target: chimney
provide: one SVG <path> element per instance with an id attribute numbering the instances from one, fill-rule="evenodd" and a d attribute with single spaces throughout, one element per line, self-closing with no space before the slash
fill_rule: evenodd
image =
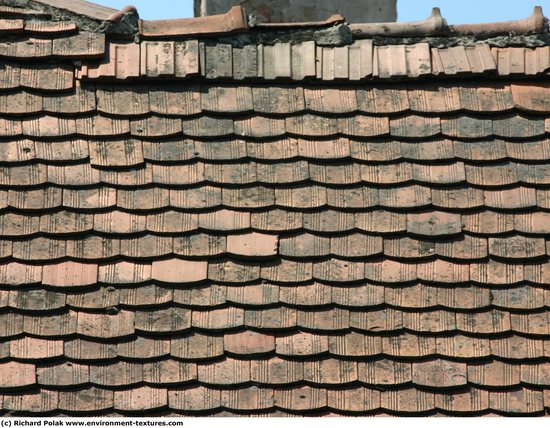
<path id="1" fill-rule="evenodd" d="M 271 22 L 275 23 L 286 22 L 308 22 L 323 21 L 335 14 L 343 15 L 349 23 L 395 22 L 397 18 L 397 0 L 195 0 L 195 17 L 213 15 L 226 13 L 232 6 L 242 5 L 249 15 L 253 15 L 261 22 Z"/>

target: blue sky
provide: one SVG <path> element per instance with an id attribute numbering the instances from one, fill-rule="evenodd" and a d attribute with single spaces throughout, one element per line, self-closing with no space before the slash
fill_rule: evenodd
<path id="1" fill-rule="evenodd" d="M 441 8 L 443 15 L 450 24 L 492 22 L 525 18 L 530 15 L 535 5 L 543 6 L 546 16 L 550 16 L 550 0 L 398 0 L 399 21 L 421 20 L 429 16 L 432 7 L 437 6 Z M 193 0 L 91 0 L 91 1 L 115 8 L 120 9 L 130 3 L 137 7 L 143 19 L 183 18 L 193 16 Z"/>

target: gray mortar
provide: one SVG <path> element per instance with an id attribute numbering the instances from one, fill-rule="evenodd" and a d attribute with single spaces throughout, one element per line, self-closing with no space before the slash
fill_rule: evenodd
<path id="1" fill-rule="evenodd" d="M 490 37 L 462 36 L 463 37 L 453 36 L 438 37 L 410 38 L 378 37 L 371 38 L 375 45 L 398 45 L 405 44 L 410 45 L 420 43 L 428 43 L 431 47 L 438 48 L 446 48 L 458 46 L 472 46 L 480 44 L 487 44 L 493 47 L 523 47 L 532 48 L 546 46 L 550 45 L 550 34 L 544 32 L 543 34 L 521 35 L 501 35 Z"/>
<path id="2" fill-rule="evenodd" d="M 316 28 L 269 29 L 251 29 L 246 32 L 235 34 L 231 36 L 215 37 L 216 42 L 229 44 L 238 48 L 248 45 L 255 44 L 273 45 L 276 43 L 290 43 L 295 44 L 310 41 L 314 41 L 321 46 L 343 46 L 353 44 L 353 37 L 351 32 L 349 26 L 341 24 L 333 27 L 320 29 Z M 206 38 L 203 41 L 208 42 Z"/>
<path id="3" fill-rule="evenodd" d="M 0 5 L 12 7 L 24 8 L 34 10 L 38 12 L 50 14 L 52 21 L 74 21 L 77 25 L 80 31 L 99 33 L 107 33 L 125 36 L 132 36 L 138 32 L 138 24 L 139 16 L 134 13 L 127 13 L 120 22 L 116 23 L 94 19 L 90 17 L 64 10 L 33 0 L 0 0 Z"/>
<path id="4" fill-rule="evenodd" d="M 320 46 L 343 46 L 352 44 L 354 40 L 365 39 L 372 40 L 376 46 L 401 45 L 410 45 L 420 43 L 427 43 L 434 48 L 446 48 L 458 46 L 472 46 L 480 44 L 487 44 L 493 47 L 525 47 L 530 48 L 541 47 L 550 45 L 550 33 L 523 35 L 499 35 L 492 37 L 463 36 L 415 37 L 354 37 L 348 25 L 341 24 L 333 27 L 321 29 L 317 28 L 269 29 L 252 29 L 248 31 L 228 36 L 208 37 L 200 37 L 204 43 L 223 43 L 238 48 L 248 45 L 260 44 L 271 45 L 278 43 L 290 43 L 294 44 L 309 41 L 315 41 Z M 185 38 L 193 40 L 197 36 Z"/>

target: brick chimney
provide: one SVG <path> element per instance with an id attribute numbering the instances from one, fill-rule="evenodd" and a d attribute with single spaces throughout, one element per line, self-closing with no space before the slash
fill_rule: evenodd
<path id="1" fill-rule="evenodd" d="M 325 20 L 334 14 L 343 15 L 350 23 L 393 22 L 397 21 L 397 0 L 195 0 L 195 16 L 206 16 L 226 13 L 231 7 L 241 4 L 246 10 L 248 14 L 263 22 L 298 22 L 321 21 Z"/>

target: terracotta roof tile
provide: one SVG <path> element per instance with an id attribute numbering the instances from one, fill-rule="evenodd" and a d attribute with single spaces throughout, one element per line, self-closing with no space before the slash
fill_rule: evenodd
<path id="1" fill-rule="evenodd" d="M 195 412 L 221 408 L 221 391 L 200 386 L 191 388 L 174 390 L 170 390 L 168 393 L 169 399 L 169 404 L 172 409 L 183 410 Z"/>
<path id="2" fill-rule="evenodd" d="M 433 213 L 409 215 L 408 218 L 407 231 L 415 235 L 432 236 L 453 235 L 461 232 L 462 228 L 461 216 L 454 214 L 450 214 L 442 212 L 433 212 Z"/>
<path id="3" fill-rule="evenodd" d="M 225 297 L 226 301 L 246 305 L 256 305 L 260 306 L 267 305 L 271 305 L 279 302 L 279 287 L 275 285 L 266 283 L 262 283 L 258 285 L 231 286 L 226 288 L 227 294 Z"/>
<path id="4" fill-rule="evenodd" d="M 207 278 L 207 263 L 201 262 L 195 262 L 172 259 L 174 260 L 158 261 L 153 263 L 152 268 L 152 278 L 162 282 L 172 283 L 183 282 L 199 282 Z"/>
<path id="5" fill-rule="evenodd" d="M 172 339 L 171 344 L 171 349 L 170 354 L 175 357 L 187 360 L 206 359 L 210 359 L 220 357 L 224 354 L 224 342 L 223 337 L 217 336 L 207 336 L 196 333 L 192 333 L 181 338 Z"/>
<path id="6" fill-rule="evenodd" d="M 117 346 L 112 344 L 98 343 L 80 339 L 74 339 L 72 340 L 68 340 L 64 345 L 64 355 L 68 358 L 76 360 L 84 361 L 107 360 L 116 358 L 117 354 Z"/>
<path id="7" fill-rule="evenodd" d="M 143 373 L 142 366 L 139 364 L 120 362 L 115 364 L 89 367 L 89 381 L 94 385 L 111 387 L 120 386 L 129 386 L 137 384 L 143 381 Z"/>
<path id="8" fill-rule="evenodd" d="M 491 341 L 491 351 L 495 356 L 510 359 L 533 359 L 540 358 L 545 355 L 545 351 L 544 347 L 545 341 L 541 340 L 537 340 L 527 339 L 523 337 L 515 336 L 504 339 L 496 339 Z"/>
<path id="9" fill-rule="evenodd" d="M 286 389 L 276 390 L 274 394 L 274 402 L 278 408 L 296 411 L 321 409 L 327 406 L 327 391 L 323 389 L 318 389 L 305 386 L 304 387 L 293 389 Z"/>
<path id="10" fill-rule="evenodd" d="M 521 290 L 517 287 L 507 290 L 495 290 L 493 300 L 495 306 L 513 309 L 520 307 L 525 307 L 531 309 L 538 309 L 544 306 L 545 297 L 544 296 L 540 289 L 528 286 L 523 290 Z M 541 279 L 533 277 L 534 282 Z"/>
<path id="11" fill-rule="evenodd" d="M 58 398 L 59 394 L 57 391 L 45 390 L 40 390 L 37 392 L 29 392 L 22 394 L 4 395 L 3 408 L 7 410 L 14 411 L 30 412 L 31 413 L 40 414 L 52 412 L 58 410 L 59 406 Z"/>
<path id="12" fill-rule="evenodd" d="M 478 385 L 482 385 L 498 387 L 509 386 L 519 386 L 520 382 L 520 368 L 521 367 L 497 361 L 494 361 L 488 364 L 484 364 L 468 365 L 468 381 Z M 521 366 L 522 369 L 529 366 Z"/>
<path id="13" fill-rule="evenodd" d="M 304 365 L 304 377 L 305 381 L 315 384 L 326 385 L 345 385 L 357 381 L 357 363 L 352 361 L 341 361 L 334 359 L 328 359 L 323 361 L 307 362 Z"/>
<path id="14" fill-rule="evenodd" d="M 0 42 L 0 52 L 3 57 L 15 57 L 25 59 L 51 57 L 53 53 L 52 50 L 52 40 L 47 40 L 30 38 L 24 41 L 9 43 L 4 44 Z"/>
<path id="15" fill-rule="evenodd" d="M 514 236 L 507 238 L 493 238 L 489 240 L 489 253 L 498 257 L 503 257 L 511 259 L 524 259 L 541 257 L 546 255 L 545 241 L 540 238 L 528 238 L 520 236 Z"/>
<path id="16" fill-rule="evenodd" d="M 549 51 L 548 45 L 543 47 L 533 48 L 515 47 L 506 49 L 502 48 L 492 48 L 492 52 L 498 65 L 498 71 L 500 75 L 505 76 L 525 74 L 526 75 L 534 75 L 545 72 L 550 68 Z"/>
<path id="17" fill-rule="evenodd" d="M 254 386 L 246 389 L 232 390 L 227 390 L 222 393 L 222 405 L 224 408 L 233 409 L 241 411 L 256 411 L 266 409 L 272 409 L 274 405 L 274 393 L 271 389 L 259 388 Z"/>
<path id="18" fill-rule="evenodd" d="M 245 311 L 245 326 L 253 328 L 259 328 L 268 330 L 296 328 L 297 324 L 297 311 L 292 308 L 280 307 L 280 308 L 260 310 L 249 310 Z"/>
<path id="19" fill-rule="evenodd" d="M 139 337 L 135 338 L 132 338 L 125 342 L 122 342 L 117 345 L 114 350 L 115 355 L 126 358 L 142 362 L 142 360 L 147 359 L 153 360 L 170 355 L 170 340 L 166 339 L 154 339 Z"/>
<path id="20" fill-rule="evenodd" d="M 134 333 L 134 313 L 126 311 L 122 311 L 114 315 L 93 314 L 81 313 L 78 314 L 78 318 L 77 333 L 82 336 L 93 338 L 114 338 L 127 336 Z"/>
<path id="21" fill-rule="evenodd" d="M 31 364 L 23 364 L 15 362 L 10 362 L 6 363 L 0 364 L 0 388 L 14 388 L 30 386 L 35 384 L 36 382 L 35 366 Z"/>
<path id="22" fill-rule="evenodd" d="M 14 114 L 33 113 L 41 112 L 43 107 L 43 98 L 41 97 L 25 91 L 5 95 L 0 98 L 0 111 L 5 114 L 10 113 Z"/>
<path id="23" fill-rule="evenodd" d="M 433 85 L 429 90 L 411 85 L 408 94 L 408 100 L 410 104 L 410 109 L 417 112 L 426 113 L 432 113 L 436 112 L 440 113 L 445 112 L 452 112 L 460 110 L 462 106 L 460 94 L 460 89 L 455 86 L 447 85 Z"/>
<path id="24" fill-rule="evenodd" d="M 141 44 L 141 74 L 150 77 L 168 76 L 185 77 L 192 75 L 198 74 L 198 41 L 180 42 L 156 42 L 148 41 Z"/>
<path id="25" fill-rule="evenodd" d="M 466 385 L 468 380 L 467 375 L 467 368 L 465 363 L 453 363 L 442 360 L 437 360 L 424 363 L 416 363 L 412 365 L 412 378 L 414 383 L 418 385 L 425 385 L 435 387 L 446 387 Z"/>
<path id="26" fill-rule="evenodd" d="M 376 46 L 374 51 L 373 68 L 373 75 L 381 78 L 400 77 L 416 77 L 427 74 L 431 74 L 431 67 L 430 48 L 428 43 L 420 43 L 415 45 Z"/>
<path id="27" fill-rule="evenodd" d="M 276 236 L 253 233 L 252 234 L 238 235 L 229 235 L 227 242 L 227 251 L 232 254 L 251 257 L 267 257 L 276 255 L 278 251 L 278 241 Z"/>
<path id="28" fill-rule="evenodd" d="M 310 356 L 323 354 L 327 352 L 329 347 L 328 342 L 328 336 L 323 336 L 315 335 L 307 333 L 299 333 L 294 335 L 283 337 L 278 337 L 276 340 L 276 351 L 278 355 L 293 356 Z"/>
<path id="29" fill-rule="evenodd" d="M 22 337 L 24 338 L 10 341 L 10 356 L 16 359 L 31 360 L 35 360 L 37 361 L 57 358 L 63 355 L 63 340 L 52 340 L 40 339 L 29 337 Z"/>
<path id="30" fill-rule="evenodd" d="M 251 264 L 245 264 L 228 261 L 220 261 L 218 262 L 213 262 L 208 264 L 208 279 L 219 282 L 228 283 L 239 283 L 239 284 L 256 281 L 260 278 L 260 267 L 257 263 Z"/>
<path id="31" fill-rule="evenodd" d="M 52 54 L 58 56 L 62 57 L 79 58 L 100 57 L 105 54 L 105 34 L 99 34 L 79 33 L 81 34 L 53 40 L 53 47 Z"/>
<path id="32" fill-rule="evenodd" d="M 126 79 L 140 76 L 140 60 L 141 52 L 140 45 L 136 43 L 122 43 L 110 42 L 108 45 L 109 48 L 100 64 L 94 63 L 83 65 L 81 70 L 77 70 L 77 76 L 82 77 L 86 76 L 93 79 L 100 77 L 114 77 L 118 79 Z"/>
<path id="33" fill-rule="evenodd" d="M 412 388 L 396 391 L 385 391 L 381 393 L 381 404 L 382 408 L 392 411 L 407 413 L 421 413 L 430 411 L 435 408 L 435 395 L 432 393 L 416 390 Z"/>
<path id="34" fill-rule="evenodd" d="M 430 118 L 419 116 L 411 116 L 413 115 L 391 120 L 390 123 L 390 132 L 392 136 L 397 137 L 417 138 L 433 136 L 439 134 L 441 131 L 441 127 L 439 118 Z"/>
<path id="35" fill-rule="evenodd" d="M 70 262 L 66 262 L 58 265 L 49 265 L 44 267 L 43 271 L 42 284 L 55 287 L 79 287 L 91 285 L 97 283 L 98 275 L 98 266 L 91 264 L 87 265 Z"/>
<path id="36" fill-rule="evenodd" d="M 490 341 L 487 339 L 467 337 L 467 336 L 458 335 L 451 337 L 436 338 L 437 353 L 442 356 L 455 359 L 476 358 L 486 358 L 492 354 L 492 347 Z"/>
<path id="37" fill-rule="evenodd" d="M 250 354 L 250 355 L 267 353 L 275 350 L 275 337 L 252 332 L 246 332 L 242 333 L 238 333 L 224 336 L 224 350 L 233 354 Z"/>
<path id="38" fill-rule="evenodd" d="M 23 332 L 36 336 L 57 337 L 69 336 L 75 334 L 77 330 L 77 314 L 73 311 L 64 314 L 51 316 L 47 318 L 45 317 L 25 316 L 23 322 Z"/>
<path id="39" fill-rule="evenodd" d="M 191 257 L 198 256 L 205 256 L 220 255 L 226 253 L 227 249 L 227 241 L 225 237 L 214 236 L 203 234 L 198 234 L 179 238 L 174 238 L 174 245 L 173 250 L 176 255 Z"/>
<path id="40" fill-rule="evenodd" d="M 516 108 L 530 112 L 545 112 L 549 110 L 547 93 L 550 89 L 548 85 L 543 83 L 539 84 L 531 84 L 520 83 L 511 85 L 511 91 L 513 96 L 513 100 Z"/>
<path id="41" fill-rule="evenodd" d="M 140 311 L 135 314 L 135 326 L 136 330 L 151 333 L 178 332 L 189 330 L 191 326 L 191 311 L 179 308 L 170 308 L 170 309 L 151 311 Z"/>
<path id="42" fill-rule="evenodd" d="M 85 189 L 81 190 L 69 189 L 64 189 L 63 194 L 62 205 L 68 208 L 75 208 L 89 210 L 96 207 L 105 208 L 109 208 L 116 205 L 117 193 L 113 188 L 96 188 L 94 189 Z M 57 192 L 61 193 L 60 189 L 54 188 L 50 188 L 42 192 L 46 203 L 50 200 L 55 200 L 59 197 Z M 37 196 L 42 196 L 42 194 L 37 192 Z M 48 206 L 44 206 L 44 208 L 48 208 Z"/>
<path id="43" fill-rule="evenodd" d="M 250 362 L 230 359 L 226 359 L 220 362 L 210 363 L 198 367 L 198 379 L 202 384 L 217 385 L 236 385 L 248 383 L 250 380 Z"/>
<path id="44" fill-rule="evenodd" d="M 20 86 L 27 88 L 38 89 L 50 91 L 60 91 L 72 89 L 74 86 L 74 73 L 73 69 L 65 66 L 52 67 L 50 68 L 43 66 L 38 66 L 31 69 L 22 68 L 20 71 L 15 71 L 11 69 L 6 70 L 10 73 L 20 74 Z M 6 82 L 9 82 L 11 78 L 15 78 L 13 74 L 8 74 Z"/>
<path id="45" fill-rule="evenodd" d="M 251 362 L 251 380 L 254 382 L 258 382 L 263 384 L 278 385 L 286 385 L 295 383 L 304 380 L 303 363 L 293 361 L 280 359 L 276 357 L 268 360 L 257 360 Z"/>
<path id="46" fill-rule="evenodd" d="M 243 309 L 231 307 L 229 308 L 212 310 L 210 311 L 193 311 L 192 316 L 192 326 L 202 329 L 216 330 L 236 328 L 244 325 L 245 319 L 245 314 Z"/>
<path id="47" fill-rule="evenodd" d="M 436 407 L 440 409 L 458 413 L 459 414 L 463 414 L 467 412 L 485 412 L 489 407 L 489 392 L 472 388 L 471 390 L 465 393 L 456 393 L 451 395 L 447 394 L 439 394 L 435 395 Z"/>
<path id="48" fill-rule="evenodd" d="M 31 290 L 10 290 L 8 299 L 10 307 L 30 311 L 44 311 L 60 309 L 66 306 L 66 295 L 62 293 L 57 293 L 45 290 L 37 289 L 33 289 Z"/>
<path id="49" fill-rule="evenodd" d="M 392 386 L 406 384 L 412 382 L 412 371 L 411 364 L 392 361 L 385 359 L 358 364 L 359 381 L 371 385 L 388 385 Z"/>
<path id="50" fill-rule="evenodd" d="M 141 412 L 161 408 L 167 406 L 168 402 L 168 394 L 166 389 L 150 388 L 152 387 L 144 386 L 143 387 L 121 391 L 116 391 L 114 394 L 114 408 L 118 410 L 134 412 Z"/>
<path id="51" fill-rule="evenodd" d="M 55 22 L 43 21 L 24 21 L 24 30 L 29 33 L 46 34 L 72 33 L 76 32 L 78 28 L 75 22 L 67 21 L 59 21 Z"/>
<path id="52" fill-rule="evenodd" d="M 60 189 L 50 187 L 46 189 L 28 190 L 9 190 L 7 197 L 7 205 L 14 208 L 25 210 L 40 210 L 59 207 L 62 203 L 62 193 Z M 5 204 L 5 198 L 3 197 L 2 199 Z"/>
<path id="53" fill-rule="evenodd" d="M 197 374 L 195 365 L 172 360 L 162 361 L 163 362 L 150 363 L 144 366 L 144 380 L 149 383 L 161 385 L 177 385 L 179 386 L 184 383 L 197 380 Z"/>
<path id="54" fill-rule="evenodd" d="M 142 181 L 142 183 L 136 183 L 136 180 L 129 176 L 130 185 L 140 184 L 143 185 L 152 183 L 156 184 L 177 185 L 182 185 L 197 184 L 204 181 L 205 176 L 204 165 L 202 162 L 189 165 L 166 166 L 164 165 L 154 165 L 149 169 L 145 170 L 147 175 Z M 149 172 L 151 176 L 149 177 Z"/>
<path id="55" fill-rule="evenodd" d="M 541 412 L 544 410 L 543 396 L 542 392 L 525 389 L 521 389 L 513 392 L 491 392 L 489 395 L 489 404 L 491 408 L 497 411 L 505 412 L 511 414 L 525 414 Z"/>
<path id="56" fill-rule="evenodd" d="M 491 53 L 491 49 L 487 43 L 474 46 L 461 46 L 439 49 L 431 48 L 432 60 L 434 74 L 456 75 L 466 73 L 476 73 L 483 74 L 489 72 L 493 72 L 497 70 L 497 61 Z"/>
<path id="57" fill-rule="evenodd" d="M 364 412 L 380 409 L 380 392 L 372 389 L 357 387 L 357 388 L 346 390 L 332 390 L 328 391 L 327 402 L 330 408 L 347 412 Z"/>
<path id="58" fill-rule="evenodd" d="M 25 28 L 25 21 L 21 19 L 0 19 L 0 32 L 3 34 L 18 33 L 22 32 Z"/>
<path id="59" fill-rule="evenodd" d="M 141 287 L 137 289 L 121 289 L 120 294 L 119 302 L 123 305 L 138 307 L 157 306 L 162 304 L 171 303 L 173 300 L 173 291 L 166 288 L 158 287 L 155 285 L 150 285 Z M 110 304 L 106 307 L 111 308 L 117 305 Z M 108 291 L 113 290 L 108 287 Z"/>
<path id="60" fill-rule="evenodd" d="M 199 216 L 195 214 L 191 214 L 175 212 L 171 211 L 166 213 L 147 216 L 147 224 L 146 228 L 148 231 L 160 233 L 172 233 L 192 231 L 196 230 L 198 227 Z"/>

